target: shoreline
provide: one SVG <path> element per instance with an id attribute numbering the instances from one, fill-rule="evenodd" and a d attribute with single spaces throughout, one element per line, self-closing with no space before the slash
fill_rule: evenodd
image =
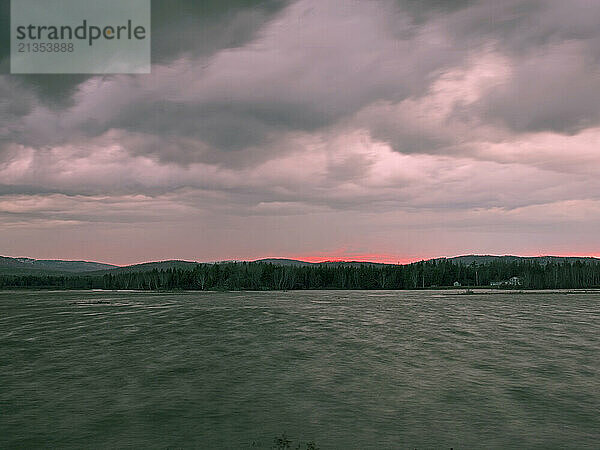
<path id="1" fill-rule="evenodd" d="M 253 293 L 276 292 L 288 293 L 295 292 L 317 292 L 322 291 L 337 292 L 425 292 L 440 293 L 445 296 L 468 295 L 504 295 L 509 294 L 514 295 L 541 294 L 600 294 L 600 288 L 576 288 L 554 289 L 510 289 L 470 288 L 458 289 L 454 288 L 396 289 L 337 289 L 333 288 L 329 289 L 291 289 L 279 290 L 275 289 L 249 290 L 242 289 L 238 290 L 187 290 L 183 289 L 169 290 L 146 290 L 124 289 L 66 289 L 44 288 L 34 288 L 25 287 L 19 288 L 0 289 L 0 293 L 17 292 L 78 292 L 101 293 L 141 293 L 172 294 L 207 293 L 240 293 L 244 292 Z"/>

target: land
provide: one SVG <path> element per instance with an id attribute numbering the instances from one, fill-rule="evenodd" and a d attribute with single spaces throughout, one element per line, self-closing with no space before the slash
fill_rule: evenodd
<path id="1" fill-rule="evenodd" d="M 591 257 L 572 257 L 546 256 L 534 257 L 482 255 L 465 255 L 451 258 L 438 258 L 406 264 L 387 264 L 364 261 L 325 261 L 316 263 L 290 259 L 272 258 L 250 261 L 231 261 L 204 263 L 192 261 L 170 260 L 122 266 L 86 261 L 38 260 L 27 258 L 0 257 L 0 289 L 29 288 L 40 289 L 115 289 L 170 290 L 288 290 L 311 289 L 431 289 L 483 287 L 497 289 L 592 289 L 600 287 L 600 259 Z"/>

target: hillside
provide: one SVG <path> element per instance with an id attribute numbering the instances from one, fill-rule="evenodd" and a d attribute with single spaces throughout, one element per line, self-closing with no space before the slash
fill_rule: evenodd
<path id="1" fill-rule="evenodd" d="M 19 258 L 0 256 L 0 273 L 7 274 L 11 273 L 20 274 L 41 274 L 45 273 L 60 274 L 83 273 L 116 268 L 117 266 L 109 264 L 85 261 L 46 260 L 38 260 L 30 258 Z"/>
<path id="2" fill-rule="evenodd" d="M 297 260 L 292 259 L 278 258 L 265 258 L 263 259 L 259 259 L 251 262 L 259 263 L 272 264 L 284 266 L 309 266 L 314 265 L 314 263 Z"/>
<path id="3" fill-rule="evenodd" d="M 572 257 L 546 256 L 526 257 L 510 255 L 504 255 L 500 256 L 496 255 L 465 255 L 446 258 L 435 258 L 436 261 L 445 260 L 465 265 L 468 265 L 474 262 L 477 264 L 486 264 L 492 262 L 502 262 L 506 263 L 515 262 L 536 262 L 540 264 L 557 263 L 564 263 L 585 262 L 600 263 L 600 258 L 588 257 Z"/>
<path id="4" fill-rule="evenodd" d="M 251 262 L 260 263 L 269 263 L 282 266 L 319 266 L 317 265 L 332 267 L 344 266 L 359 267 L 362 265 L 379 266 L 391 265 L 389 264 L 364 261 L 331 261 L 309 262 L 299 260 L 280 258 L 266 258 L 253 261 Z"/>
<path id="5" fill-rule="evenodd" d="M 105 270 L 92 272 L 95 274 L 113 273 L 112 274 L 122 273 L 143 272 L 155 270 L 165 270 L 174 268 L 183 269 L 192 269 L 199 263 L 195 262 L 179 260 L 167 260 L 165 261 L 160 261 L 143 263 L 119 267 L 115 266 Z"/>
<path id="6" fill-rule="evenodd" d="M 75 274 L 90 275 L 117 274 L 122 273 L 145 272 L 154 270 L 181 269 L 193 269 L 199 262 L 179 260 L 156 261 L 124 266 L 118 266 L 109 264 L 87 261 L 39 260 L 28 258 L 0 257 L 0 275 L 71 275 Z M 463 256 L 437 258 L 429 260 L 439 262 L 445 261 L 462 265 L 469 265 L 473 263 L 480 265 L 496 262 L 506 263 L 521 262 L 536 262 L 542 265 L 550 263 L 572 263 L 577 262 L 600 263 L 600 258 L 588 257 L 571 257 L 549 256 L 525 257 L 510 255 L 461 255 Z M 377 267 L 396 266 L 393 264 L 388 264 L 364 261 L 333 261 L 311 262 L 282 258 L 265 258 L 247 262 L 271 264 L 278 266 L 297 267 L 313 267 L 317 266 L 334 267 L 354 267 L 367 266 Z M 219 263 L 226 263 L 226 260 Z"/>

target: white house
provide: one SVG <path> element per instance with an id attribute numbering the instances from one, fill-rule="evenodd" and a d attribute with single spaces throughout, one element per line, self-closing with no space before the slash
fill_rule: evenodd
<path id="1" fill-rule="evenodd" d="M 507 280 L 490 282 L 490 286 L 520 286 L 522 283 L 521 278 L 514 276 Z"/>

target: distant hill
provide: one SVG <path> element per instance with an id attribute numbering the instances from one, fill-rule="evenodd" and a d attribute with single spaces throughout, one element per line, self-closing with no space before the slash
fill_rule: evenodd
<path id="1" fill-rule="evenodd" d="M 570 257 L 548 256 L 525 257 L 510 255 L 465 255 L 447 258 L 435 258 L 435 261 L 447 260 L 455 263 L 467 265 L 474 263 L 483 264 L 496 261 L 505 262 L 536 262 L 540 264 L 557 263 L 573 263 L 578 261 L 585 262 L 600 263 L 600 258 L 588 257 Z"/>
<path id="2" fill-rule="evenodd" d="M 350 266 L 357 267 L 363 265 L 372 265 L 379 266 L 388 265 L 388 264 L 372 262 L 360 261 L 332 261 L 310 262 L 303 261 L 299 260 L 280 258 L 268 258 L 257 260 L 251 262 L 260 263 L 270 263 L 275 265 L 288 266 L 308 266 L 323 265 L 336 267 L 341 266 Z"/>
<path id="3" fill-rule="evenodd" d="M 435 258 L 427 261 L 449 261 L 458 264 L 468 265 L 474 262 L 478 264 L 486 264 L 494 261 L 498 261 L 507 263 L 528 261 L 542 264 L 546 264 L 550 262 L 557 263 L 572 263 L 577 261 L 586 262 L 600 263 L 600 258 L 588 257 L 570 257 L 548 256 L 525 257 L 510 255 L 463 255 L 461 256 Z M 253 261 L 259 263 L 268 263 L 285 266 L 306 266 L 323 265 L 336 267 L 341 266 L 348 266 L 357 267 L 362 265 L 383 266 L 396 265 L 392 264 L 363 261 L 325 261 L 313 263 L 299 260 L 280 258 L 267 258 Z"/>
<path id="4" fill-rule="evenodd" d="M 125 266 L 119 266 L 102 263 L 86 261 L 40 260 L 29 258 L 0 257 L 0 275 L 71 275 L 75 274 L 90 275 L 99 275 L 111 273 L 123 273 L 142 272 L 154 270 L 165 270 L 174 268 L 183 269 L 192 269 L 198 264 L 204 263 L 180 260 L 171 260 L 150 262 Z M 482 265 L 495 261 L 507 263 L 529 261 L 543 264 L 552 263 L 572 263 L 578 261 L 592 263 L 600 263 L 600 258 L 588 257 L 570 257 L 548 256 L 525 257 L 510 255 L 463 255 L 461 256 L 436 258 L 428 261 L 448 261 L 458 264 L 468 265 L 474 263 Z M 390 266 L 394 264 L 388 264 L 363 261 L 334 261 L 308 262 L 299 260 L 282 258 L 267 258 L 249 262 L 254 263 L 268 263 L 284 266 L 313 266 L 322 265 L 332 267 L 346 266 L 351 267 L 358 267 L 362 265 L 381 266 Z"/>
<path id="5" fill-rule="evenodd" d="M 46 273 L 63 274 L 89 272 L 116 268 L 117 266 L 109 264 L 85 261 L 44 260 L 38 260 L 30 258 L 17 258 L 0 256 L 0 273 L 5 274 L 13 273 L 18 274 L 41 274 Z"/>
<path id="6" fill-rule="evenodd" d="M 45 274 L 54 275 L 67 275 L 71 274 L 96 275 L 107 273 L 116 273 L 139 272 L 150 271 L 154 269 L 160 270 L 164 270 L 172 268 L 187 269 L 192 268 L 199 263 L 179 260 L 158 261 L 125 266 L 120 266 L 102 263 L 85 261 L 45 260 L 38 260 L 30 258 L 22 258 L 4 257 L 0 256 L 0 274 L 7 275 L 41 275 Z"/>
<path id="7" fill-rule="evenodd" d="M 387 266 L 393 266 L 394 264 L 381 263 L 364 261 L 324 261 L 316 264 L 320 265 L 324 265 L 330 267 L 338 267 L 342 266 L 349 267 L 372 266 L 378 266 L 376 267 Z"/>
<path id="8" fill-rule="evenodd" d="M 263 259 L 259 259 L 251 262 L 258 263 L 263 263 L 267 264 L 269 263 L 277 265 L 286 266 L 309 266 L 314 265 L 314 263 L 297 260 L 292 259 L 278 258 L 267 258 Z"/>
<path id="9" fill-rule="evenodd" d="M 168 260 L 164 261 L 150 262 L 120 267 L 114 266 L 106 270 L 98 271 L 94 272 L 94 274 L 103 273 L 119 273 L 142 272 L 150 271 L 155 269 L 158 270 L 164 270 L 176 268 L 181 269 L 192 269 L 199 263 L 195 262 L 179 260 Z"/>

